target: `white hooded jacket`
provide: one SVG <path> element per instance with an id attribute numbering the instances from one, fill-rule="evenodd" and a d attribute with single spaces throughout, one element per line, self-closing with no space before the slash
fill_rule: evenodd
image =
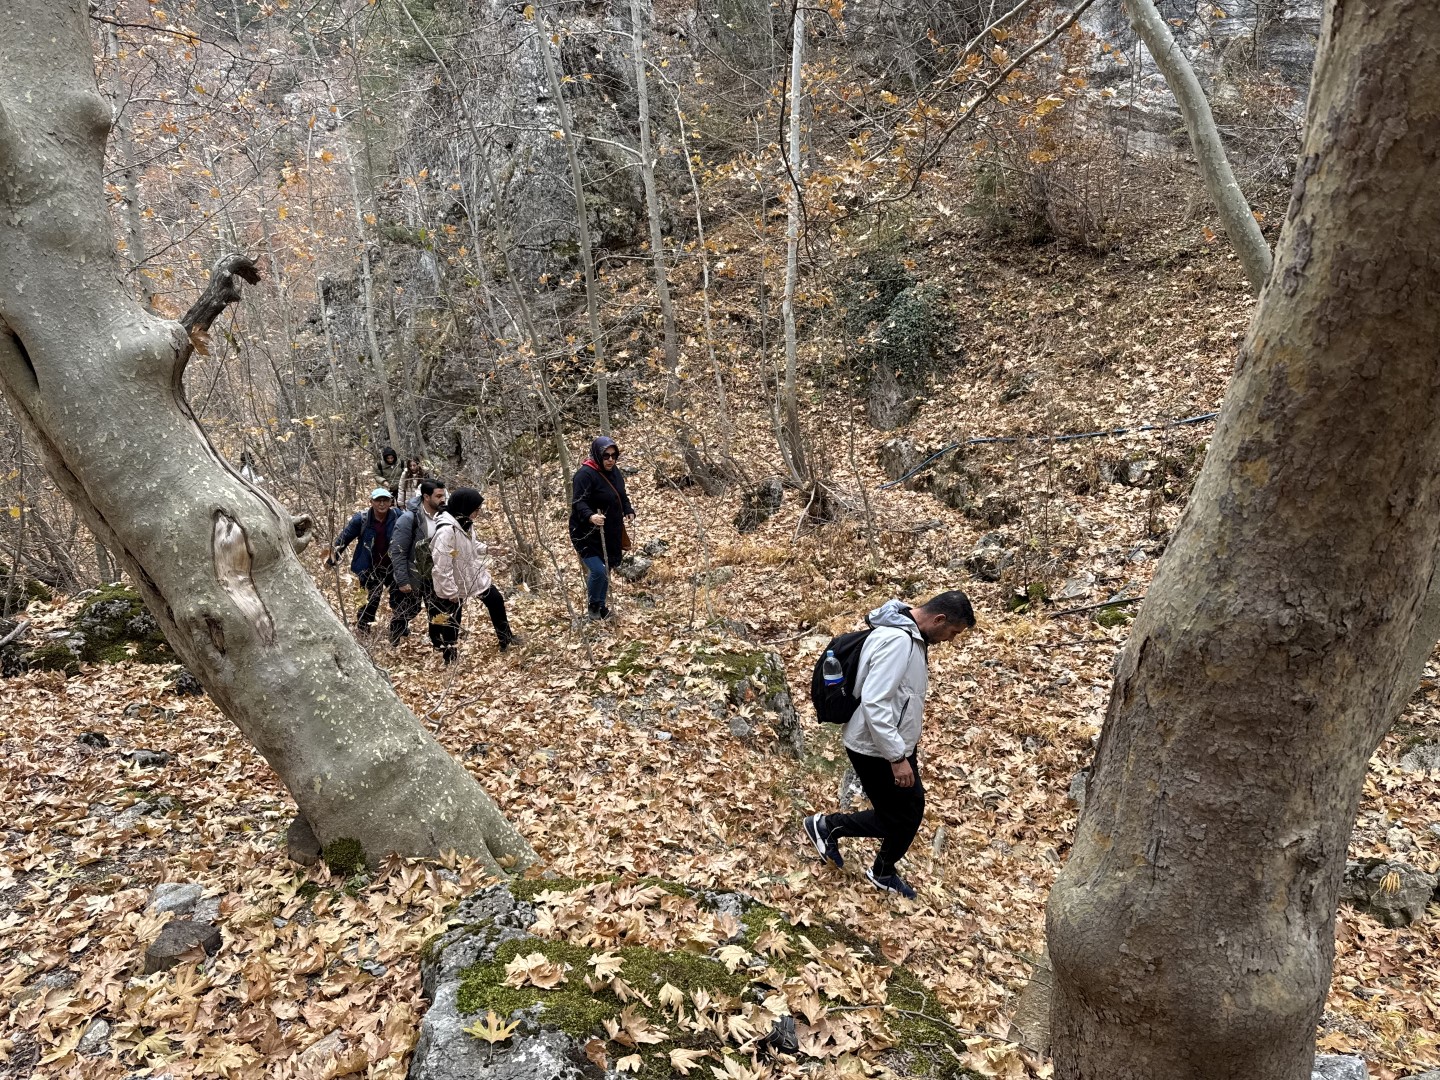
<path id="1" fill-rule="evenodd" d="M 862 646 L 853 693 L 862 702 L 844 728 L 843 745 L 859 754 L 897 762 L 909 757 L 918 744 L 923 726 L 923 704 L 928 688 L 927 652 L 924 638 L 908 613 L 909 605 L 893 599 L 868 614 L 867 621 L 874 629 Z"/>
<path id="2" fill-rule="evenodd" d="M 464 600 L 480 596 L 491 588 L 493 583 L 488 567 L 487 545 L 460 527 L 458 522 L 449 512 L 441 512 L 436 518 L 431 548 L 433 563 L 432 579 L 436 595 L 448 600 Z"/>

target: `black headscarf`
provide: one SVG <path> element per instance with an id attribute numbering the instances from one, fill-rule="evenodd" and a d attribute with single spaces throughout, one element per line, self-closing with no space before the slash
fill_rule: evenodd
<path id="1" fill-rule="evenodd" d="M 603 455 L 606 450 L 613 447 L 618 451 L 618 445 L 614 439 L 608 436 L 600 435 L 593 440 L 590 449 L 590 460 L 598 467 L 603 467 Z"/>
<path id="2" fill-rule="evenodd" d="M 467 521 L 480 509 L 484 502 L 483 496 L 478 490 L 468 487 L 460 487 L 448 495 L 446 510 L 459 521 L 463 523 Z"/>

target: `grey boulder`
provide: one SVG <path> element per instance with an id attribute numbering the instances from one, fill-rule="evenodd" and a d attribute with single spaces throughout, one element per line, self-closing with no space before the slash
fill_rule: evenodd
<path id="1" fill-rule="evenodd" d="M 1440 742 L 1419 743 L 1402 756 L 1399 763 L 1402 770 L 1408 773 L 1424 773 L 1432 771 L 1440 771 Z"/>
<path id="2" fill-rule="evenodd" d="M 1355 1056 L 1327 1055 L 1316 1055 L 1311 1080 L 1369 1080 L 1369 1074 L 1365 1059 Z"/>
<path id="3" fill-rule="evenodd" d="M 653 565 L 652 559 L 642 555 L 638 556 L 626 557 L 620 565 L 614 569 L 615 575 L 632 584 L 637 583 L 647 576 Z"/>
<path id="4" fill-rule="evenodd" d="M 1007 547 L 1004 535 L 999 532 L 991 532 L 982 536 L 965 560 L 965 565 L 974 576 L 981 581 L 994 582 L 999 581 L 1004 571 L 1010 566 L 1014 559 L 1014 551 Z"/>
<path id="5" fill-rule="evenodd" d="M 187 914 L 193 911 L 203 895 L 203 887 L 197 884 L 189 883 L 167 882 L 159 885 L 154 889 L 148 906 L 149 911 L 158 913 L 171 912 L 178 914 Z"/>
<path id="6" fill-rule="evenodd" d="M 221 947 L 221 935 L 217 928 L 208 924 L 182 919 L 177 919 L 167 924 L 146 952 L 143 974 L 148 975 L 173 968 L 181 962 L 182 957 L 198 947 L 207 955 L 214 955 Z"/>
<path id="7" fill-rule="evenodd" d="M 1405 864 L 1377 859 L 1348 863 L 1341 886 L 1340 899 L 1392 928 L 1406 926 L 1422 918 L 1436 888 L 1437 877 Z"/>
<path id="8" fill-rule="evenodd" d="M 147 749 L 136 749 L 123 754 L 122 759 L 141 768 L 155 768 L 164 767 L 173 759 L 173 755 L 167 751 L 158 751 Z"/>
<path id="9" fill-rule="evenodd" d="M 96 1056 L 108 1052 L 108 1040 L 110 1032 L 110 1024 L 99 1017 L 90 1022 L 76 1047 L 76 1052 L 82 1056 Z"/>

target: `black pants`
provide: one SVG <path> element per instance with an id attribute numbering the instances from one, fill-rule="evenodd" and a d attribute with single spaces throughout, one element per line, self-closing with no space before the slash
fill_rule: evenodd
<path id="1" fill-rule="evenodd" d="M 357 613 L 357 627 L 362 630 L 369 630 L 376 622 L 380 601 L 387 588 L 390 590 L 389 601 L 392 613 L 396 611 L 399 598 L 403 596 L 395 585 L 392 568 L 387 558 L 381 565 L 359 576 L 359 585 L 367 590 L 367 600 Z"/>
<path id="2" fill-rule="evenodd" d="M 831 837 L 874 837 L 883 840 L 873 867 L 878 875 L 890 874 L 912 844 L 923 817 L 925 796 L 918 765 L 918 753 L 912 752 L 909 762 L 915 776 L 914 787 L 902 789 L 895 784 L 891 764 L 885 759 L 861 755 L 847 748 L 849 759 L 873 808 L 859 813 L 826 815 L 825 825 Z"/>
<path id="3" fill-rule="evenodd" d="M 456 656 L 456 644 L 460 633 L 463 616 L 463 601 L 446 599 L 438 596 L 432 596 L 427 599 L 430 617 L 429 634 L 432 645 L 441 651 L 446 663 L 452 662 Z M 478 598 L 487 609 L 502 650 L 508 648 L 514 639 L 508 620 L 503 594 L 493 585 Z"/>
<path id="4" fill-rule="evenodd" d="M 411 621 L 428 605 L 428 597 L 419 589 L 413 586 L 410 592 L 403 592 L 397 587 L 392 589 L 390 599 L 392 614 L 389 630 L 391 644 L 398 644 L 401 639 L 409 634 Z"/>

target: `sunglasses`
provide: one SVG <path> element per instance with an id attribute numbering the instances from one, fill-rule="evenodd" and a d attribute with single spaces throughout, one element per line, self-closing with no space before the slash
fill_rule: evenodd
<path id="1" fill-rule="evenodd" d="M 620 456 L 618 450 L 609 450 L 602 453 L 602 458 L 611 459 L 616 459 Z"/>

